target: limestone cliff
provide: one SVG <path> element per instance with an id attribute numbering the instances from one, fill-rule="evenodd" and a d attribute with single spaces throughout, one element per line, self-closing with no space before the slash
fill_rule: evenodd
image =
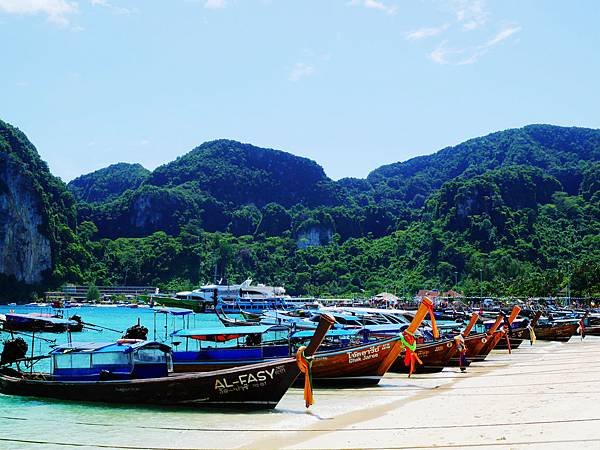
<path id="1" fill-rule="evenodd" d="M 51 175 L 45 162 L 41 160 L 35 148 L 21 131 L 0 120 L 0 285 L 3 289 L 3 296 L 7 296 L 11 289 L 26 286 L 36 286 L 40 287 L 61 282 L 70 269 L 65 267 L 61 257 L 68 247 L 71 256 L 76 256 L 76 246 L 72 245 L 77 239 L 71 228 L 74 224 L 75 214 L 74 201 L 61 180 Z"/>
<path id="2" fill-rule="evenodd" d="M 5 153 L 0 153 L 0 273 L 8 276 L 13 275 L 16 280 L 29 284 L 37 284 L 43 282 L 43 273 L 52 267 L 50 239 L 42 234 L 40 228 L 43 222 L 43 214 L 40 196 L 35 190 L 27 174 L 20 170 L 20 166 Z"/>

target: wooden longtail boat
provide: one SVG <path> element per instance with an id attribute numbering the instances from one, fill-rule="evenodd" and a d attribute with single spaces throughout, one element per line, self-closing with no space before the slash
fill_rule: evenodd
<path id="1" fill-rule="evenodd" d="M 514 306 L 509 317 L 505 320 L 503 313 L 497 318 L 496 322 L 500 321 L 505 323 L 505 327 L 499 329 L 499 323 L 495 328 L 495 329 L 491 334 L 490 338 L 486 344 L 480 351 L 478 355 L 473 358 L 478 361 L 482 361 L 486 359 L 487 355 L 494 349 L 500 340 L 505 338 L 507 331 L 505 328 L 510 326 L 514 320 L 518 315 L 521 309 L 519 306 Z"/>
<path id="2" fill-rule="evenodd" d="M 226 327 L 249 326 L 254 326 L 260 323 L 260 320 L 242 320 L 232 319 L 226 315 L 222 308 L 219 312 L 216 308 L 215 313 L 220 322 Z"/>
<path id="3" fill-rule="evenodd" d="M 503 314 L 502 313 L 497 316 L 496 320 L 490 329 L 484 333 L 479 333 L 472 335 L 465 335 L 466 357 L 469 362 L 485 360 L 490 351 L 494 348 L 500 339 L 504 336 L 503 331 L 498 329 L 504 320 Z M 520 308 L 515 306 L 508 323 L 512 323 L 512 322 L 520 310 Z M 453 357 L 450 362 L 450 366 L 459 366 L 459 357 Z"/>
<path id="4" fill-rule="evenodd" d="M 444 367 L 448 366 L 450 360 L 456 352 L 456 344 L 454 339 L 443 339 L 441 340 L 428 342 L 420 344 L 417 344 L 416 353 L 422 363 L 415 365 L 413 373 L 432 373 L 442 371 Z M 396 360 L 389 371 L 400 373 L 409 373 L 411 368 L 405 365 L 404 361 L 405 349 Z"/>
<path id="5" fill-rule="evenodd" d="M 437 341 L 428 342 L 417 344 L 416 354 L 422 363 L 415 365 L 413 373 L 430 373 L 439 372 L 449 365 L 452 357 L 454 357 L 457 351 L 457 345 L 454 337 Z M 410 369 L 403 361 L 405 351 L 404 349 L 400 356 L 396 361 L 389 371 L 401 373 L 409 373 Z M 478 319 L 478 315 L 473 313 L 469 322 L 462 334 L 469 334 Z"/>
<path id="6" fill-rule="evenodd" d="M 537 339 L 540 340 L 556 341 L 567 342 L 572 336 L 576 335 L 579 326 L 579 322 L 575 320 L 565 321 L 550 322 L 548 325 L 540 324 L 534 327 L 535 334 Z"/>
<path id="7" fill-rule="evenodd" d="M 377 384 L 395 361 L 403 348 L 402 337 L 396 336 L 391 338 L 364 343 L 359 345 L 331 350 L 317 352 L 314 356 L 312 364 L 312 379 L 315 384 L 345 386 L 370 385 Z M 175 372 L 192 371 L 201 371 L 215 366 L 228 367 L 234 365 L 247 364 L 255 360 L 251 355 L 255 353 L 254 358 L 270 358 L 275 360 L 279 358 L 276 347 L 265 346 L 261 348 L 250 348 L 246 353 L 244 348 L 226 348 L 221 352 L 215 351 L 210 359 L 204 358 L 200 352 L 174 352 L 174 368 Z M 430 299 L 424 299 L 411 323 L 405 332 L 414 333 L 421 323 L 428 311 L 427 303 L 431 304 Z M 181 330 L 172 335 L 178 337 L 193 337 L 195 330 Z M 238 355 L 235 360 L 228 356 L 223 356 L 237 351 Z M 345 330 L 333 330 L 340 333 Z M 273 354 L 268 357 L 267 353 Z"/>
<path id="8" fill-rule="evenodd" d="M 94 364 L 93 353 L 88 349 L 81 355 L 90 357 L 89 367 L 78 375 L 67 372 L 58 365 L 52 374 L 24 373 L 5 366 L 0 368 L 0 392 L 6 394 L 45 397 L 67 400 L 141 404 L 179 405 L 217 407 L 274 408 L 301 372 L 300 362 L 303 358 L 283 358 L 273 361 L 205 373 L 168 373 L 170 348 L 161 344 L 145 342 L 131 345 L 132 350 L 122 350 L 130 355 L 131 372 L 121 372 L 98 369 Z M 334 322 L 330 317 L 324 315 L 308 347 L 304 349 L 304 357 L 311 357 Z M 165 355 L 160 363 L 156 365 L 157 355 L 153 357 L 151 370 L 146 370 L 147 363 L 135 363 L 137 352 L 150 344 L 149 350 L 159 350 Z M 78 353 L 74 348 L 63 356 L 71 356 Z"/>
<path id="9" fill-rule="evenodd" d="M 517 348 L 521 345 L 523 341 L 528 340 L 532 343 L 535 333 L 534 329 L 541 315 L 541 311 L 537 311 L 534 316 L 530 323 L 526 326 L 520 328 L 512 329 L 509 333 L 510 348 L 513 349 Z M 498 343 L 495 348 L 498 349 L 509 349 L 505 339 L 501 339 Z"/>
<path id="10" fill-rule="evenodd" d="M 27 313 L 8 313 L 4 315 L 4 319 L 2 323 L 3 331 L 49 332 L 58 333 L 69 331 L 81 331 L 83 327 L 82 323 L 75 320 L 60 318 L 62 317 L 55 317 L 49 314 Z"/>

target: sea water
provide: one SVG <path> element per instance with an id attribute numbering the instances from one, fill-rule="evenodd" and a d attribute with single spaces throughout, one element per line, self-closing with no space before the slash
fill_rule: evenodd
<path id="1" fill-rule="evenodd" d="M 385 378 L 377 387 L 360 390 L 320 389 L 315 390 L 316 405 L 307 410 L 304 405 L 302 389 L 291 388 L 274 410 L 260 411 L 225 411 L 195 408 L 125 405 L 63 401 L 59 400 L 0 395 L 0 449 L 50 448 L 205 448 L 251 446 L 253 442 L 260 442 L 265 433 L 290 435 L 312 426 L 322 426 L 330 419 L 360 408 L 365 408 L 413 394 L 414 390 L 406 389 L 405 376 Z M 183 328 L 184 318 L 159 314 L 148 308 L 108 307 L 78 307 L 63 310 L 64 318 L 78 314 L 84 322 L 116 330 L 95 331 L 87 329 L 79 333 L 72 333 L 71 340 L 83 342 L 115 342 L 129 326 L 139 323 L 149 329 L 148 338 L 170 343 L 169 334 L 176 329 Z M 42 337 L 56 342 L 46 342 L 36 338 L 34 345 L 34 355 L 46 355 L 53 345 L 67 343 L 68 333 L 36 333 L 36 337 Z M 221 326 L 214 314 L 195 314 L 189 318 L 189 328 Z M 0 306 L 0 315 L 12 311 L 22 313 L 53 313 L 51 308 Z M 34 366 L 36 370 L 48 369 L 49 362 L 45 360 Z M 26 342 L 31 346 L 31 339 L 25 337 Z M 8 338 L 6 331 L 1 338 Z"/>

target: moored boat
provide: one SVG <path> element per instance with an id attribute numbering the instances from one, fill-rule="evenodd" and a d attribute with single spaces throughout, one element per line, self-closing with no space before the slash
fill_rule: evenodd
<path id="1" fill-rule="evenodd" d="M 324 316 L 308 347 L 300 349 L 298 356 L 222 370 L 200 373 L 171 373 L 171 347 L 156 342 L 125 340 L 112 344 L 69 344 L 55 348 L 50 355 L 53 369 L 51 373 L 21 372 L 5 365 L 0 368 L 0 392 L 5 394 L 46 397 L 69 400 L 118 403 L 229 407 L 273 408 L 306 366 L 300 362 L 313 355 L 333 322 L 329 317 Z"/>
<path id="2" fill-rule="evenodd" d="M 318 384 L 334 384 L 342 386 L 352 386 L 378 383 L 400 354 L 406 338 L 397 335 L 398 329 L 395 337 L 380 339 L 375 341 L 323 350 L 316 353 L 312 363 L 312 381 Z M 223 367 L 250 363 L 267 359 L 276 360 L 289 352 L 288 345 L 262 345 L 215 348 L 198 351 L 174 352 L 174 371 L 197 371 L 206 370 L 216 366 Z M 222 337 L 209 338 L 214 340 L 236 339 L 243 335 L 257 336 L 266 331 L 272 330 L 271 326 L 252 327 L 244 326 L 236 328 L 223 328 Z M 403 334 L 409 335 L 417 329 L 428 311 L 427 304 L 430 299 L 424 299 L 415 317 Z M 180 330 L 173 333 L 173 337 L 192 338 L 199 340 L 207 340 L 207 330 Z M 345 330 L 337 329 L 331 331 L 331 336 L 355 336 L 361 333 L 361 329 Z M 312 329 L 295 333 L 291 336 L 292 340 L 304 338 L 314 335 Z"/>
<path id="3" fill-rule="evenodd" d="M 70 319 L 66 319 L 48 314 L 30 313 L 5 313 L 2 325 L 3 330 L 8 331 L 48 332 L 55 332 L 57 333 L 69 331 L 82 331 L 83 325 L 78 315 L 74 316 Z"/>

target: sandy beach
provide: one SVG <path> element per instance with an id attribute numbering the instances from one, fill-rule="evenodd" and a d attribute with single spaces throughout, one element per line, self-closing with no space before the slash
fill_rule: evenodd
<path id="1" fill-rule="evenodd" d="M 291 389 L 275 410 L 252 412 L 203 412 L 179 409 L 120 407 L 32 399 L 27 400 L 6 396 L 0 404 L 0 448 L 126 448 L 130 449 L 251 448 L 400 448 L 526 448 L 563 449 L 573 445 L 575 449 L 600 448 L 600 337 L 587 337 L 584 341 L 574 336 L 569 343 L 538 342 L 532 347 L 527 341 L 510 355 L 505 351 L 493 351 L 485 362 L 473 364 L 465 374 L 457 369 L 445 369 L 442 373 L 422 375 L 387 374 L 379 386 L 360 389 L 316 389 L 316 404 L 305 410 L 300 389 Z"/>
<path id="2" fill-rule="evenodd" d="M 310 425 L 293 431 L 289 428 L 274 432 L 244 432 L 245 448 L 490 448 L 550 448 L 563 449 L 571 445 L 581 448 L 600 448 L 599 376 L 600 362 L 600 339 L 590 336 L 583 341 L 574 336 L 568 344 L 537 341 L 535 347 L 525 343 L 510 355 L 505 351 L 494 351 L 485 362 L 473 364 L 464 375 L 456 369 L 445 369 L 442 374 L 417 375 L 408 380 L 402 375 L 388 374 L 379 387 L 348 392 L 340 391 L 317 391 L 317 404 L 311 411 L 313 418 Z M 341 401 L 348 406 L 348 410 L 341 411 L 329 404 Z M 286 404 L 298 395 L 294 394 L 286 397 Z"/>

